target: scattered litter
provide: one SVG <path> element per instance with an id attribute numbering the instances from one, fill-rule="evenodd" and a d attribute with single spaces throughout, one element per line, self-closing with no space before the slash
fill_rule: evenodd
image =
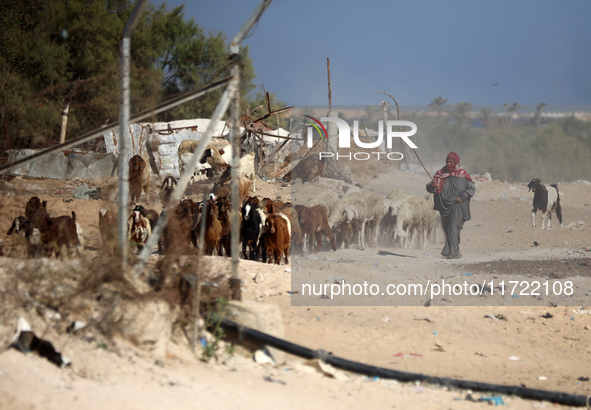
<path id="1" fill-rule="evenodd" d="M 437 331 L 433 331 L 433 334 L 436 335 L 438 334 Z"/>
<path id="2" fill-rule="evenodd" d="M 499 322 L 497 321 L 502 320 L 507 321 L 506 317 L 503 316 L 505 315 L 499 314 L 497 315 L 485 315 L 484 318 L 489 318 L 495 320 L 495 322 Z"/>
<path id="3" fill-rule="evenodd" d="M 318 360 L 318 365 L 320 369 L 324 374 L 332 377 L 339 381 L 347 381 L 348 379 L 347 375 L 342 371 L 335 368 L 331 365 L 327 363 L 322 360 Z"/>
<path id="4" fill-rule="evenodd" d="M 290 267 L 286 267 L 284 270 L 284 272 L 291 273 L 291 269 Z"/>
<path id="5" fill-rule="evenodd" d="M 254 282 L 258 284 L 263 282 L 264 278 L 264 276 L 261 272 L 257 272 L 254 277 L 253 280 Z"/>
<path id="6" fill-rule="evenodd" d="M 585 251 L 591 251 L 591 246 L 587 246 L 583 249 L 585 249 Z"/>
<path id="7" fill-rule="evenodd" d="M 393 355 L 395 357 L 401 357 L 405 359 L 413 357 L 422 357 L 422 355 L 421 354 L 413 353 L 407 353 L 409 354 L 399 352 Z"/>
<path id="8" fill-rule="evenodd" d="M 481 397 L 478 399 L 474 399 L 471 394 L 467 394 L 465 398 L 466 401 L 475 402 L 487 402 L 490 404 L 494 404 L 495 406 L 502 405 L 506 405 L 500 395 L 497 395 L 489 397 Z"/>
<path id="9" fill-rule="evenodd" d="M 433 349 L 434 351 L 441 352 L 445 352 L 445 350 L 439 341 L 437 341 L 435 345 L 435 349 Z"/>
<path id="10" fill-rule="evenodd" d="M 264 379 L 264 381 L 277 383 L 281 384 L 286 385 L 286 382 L 282 380 L 273 378 L 270 376 L 265 376 Z"/>
<path id="11" fill-rule="evenodd" d="M 375 262 L 374 261 L 373 266 L 377 267 L 379 265 L 377 264 L 379 263 Z"/>
<path id="12" fill-rule="evenodd" d="M 70 360 L 69 360 L 64 357 L 57 351 L 55 349 L 51 342 L 39 338 L 32 332 L 30 324 L 22 316 L 18 320 L 16 333 L 12 336 L 9 342 L 9 346 L 24 353 L 35 352 L 40 356 L 45 358 L 59 367 L 63 368 L 71 364 Z"/>
<path id="13" fill-rule="evenodd" d="M 383 319 L 382 317 L 382 321 L 385 323 L 393 322 L 395 320 L 393 320 L 387 316 L 386 315 Z"/>
<path id="14" fill-rule="evenodd" d="M 466 273 L 462 276 L 472 276 L 472 273 Z"/>
<path id="15" fill-rule="evenodd" d="M 253 357 L 254 361 L 259 364 L 271 364 L 272 366 L 276 366 L 276 364 L 273 358 L 265 347 L 256 351 Z"/>
<path id="16" fill-rule="evenodd" d="M 496 406 L 501 405 L 506 405 L 501 396 L 499 395 L 495 395 L 497 396 L 486 397 L 482 397 L 477 401 L 487 402 Z"/>
<path id="17" fill-rule="evenodd" d="M 590 378 L 588 377 L 580 377 L 576 380 L 586 382 L 590 380 Z"/>
<path id="18" fill-rule="evenodd" d="M 299 294 L 299 291 L 295 290 L 297 291 L 286 291 L 286 293 L 290 295 L 294 295 Z"/>
<path id="19" fill-rule="evenodd" d="M 74 321 L 67 327 L 66 332 L 69 333 L 76 333 L 77 331 L 82 329 L 86 327 L 88 325 L 84 322 L 80 321 Z"/>
<path id="20" fill-rule="evenodd" d="M 547 377 L 543 376 L 539 376 L 538 379 L 539 380 L 543 381 L 547 381 L 548 380 Z"/>
<path id="21" fill-rule="evenodd" d="M 90 188 L 86 183 L 77 187 L 72 190 L 72 196 L 77 199 L 100 199 L 100 188 Z"/>
<path id="22" fill-rule="evenodd" d="M 540 316 L 543 318 L 548 319 L 555 317 L 553 315 L 548 312 L 545 314 Z"/>
<path id="23" fill-rule="evenodd" d="M 540 245 L 541 244 L 537 241 L 534 241 L 533 244 L 534 247 L 536 247 Z"/>
<path id="24" fill-rule="evenodd" d="M 520 361 L 522 360 L 518 357 L 516 356 L 513 356 L 509 357 L 509 360 L 516 361 Z"/>

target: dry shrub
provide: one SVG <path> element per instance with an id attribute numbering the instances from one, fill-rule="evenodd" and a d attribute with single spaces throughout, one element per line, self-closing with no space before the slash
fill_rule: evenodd
<path id="1" fill-rule="evenodd" d="M 23 260 L 3 258 L 0 263 L 0 298 L 3 302 L 0 311 L 0 333 L 7 337 L 13 330 L 19 315 L 35 316 L 44 320 L 52 311 L 53 327 L 63 333 L 75 321 L 81 321 L 87 324 L 84 334 L 87 338 L 110 340 L 114 335 L 115 310 L 118 306 L 136 302 L 165 301 L 177 315 L 171 326 L 186 326 L 190 321 L 192 308 L 193 292 L 188 279 L 197 272 L 197 257 L 189 257 L 160 258 L 152 274 L 139 278 L 140 286 L 134 283 L 132 272 L 123 270 L 120 261 L 115 258 L 102 257 L 90 262 L 80 260 L 70 261 L 61 261 L 49 259 Z M 229 281 L 230 269 L 212 269 L 208 261 L 204 258 L 200 276 L 203 284 L 200 307 L 202 311 L 211 308 L 217 297 L 229 298 L 230 292 Z"/>

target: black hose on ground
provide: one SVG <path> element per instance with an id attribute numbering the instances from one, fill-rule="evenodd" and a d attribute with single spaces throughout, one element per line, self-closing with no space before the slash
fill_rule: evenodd
<path id="1" fill-rule="evenodd" d="M 484 392 L 493 392 L 511 395 L 526 399 L 551 402 L 564 405 L 577 406 L 587 406 L 589 398 L 585 396 L 516 386 L 510 386 L 441 377 L 436 377 L 415 373 L 405 372 L 363 364 L 335 356 L 322 350 L 313 350 L 273 336 L 257 330 L 243 326 L 230 320 L 223 319 L 221 324 L 224 329 L 237 332 L 241 341 L 248 338 L 297 356 L 307 359 L 317 358 L 337 368 L 368 376 L 389 379 L 393 379 L 405 382 L 413 382 L 418 381 L 448 387 Z"/>

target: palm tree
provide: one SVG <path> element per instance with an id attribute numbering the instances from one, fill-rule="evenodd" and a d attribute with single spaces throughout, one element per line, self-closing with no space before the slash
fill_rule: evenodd
<path id="1" fill-rule="evenodd" d="M 536 107 L 536 111 L 534 121 L 536 125 L 539 125 L 541 122 L 541 112 L 543 109 L 547 104 L 544 101 L 537 106 Z"/>
<path id="2" fill-rule="evenodd" d="M 457 103 L 454 112 L 454 116 L 458 124 L 462 124 L 466 118 L 469 111 L 473 108 L 473 104 L 472 103 L 464 102 L 459 102 L 461 103 Z"/>
<path id="3" fill-rule="evenodd" d="M 490 124 L 491 117 L 492 115 L 492 111 L 490 108 L 486 107 L 479 111 L 482 117 L 482 123 L 484 127 L 488 127 Z"/>
<path id="4" fill-rule="evenodd" d="M 444 99 L 444 98 L 440 96 L 435 98 L 434 98 L 430 104 L 429 103 L 429 107 L 438 113 L 438 117 L 440 117 L 442 112 L 445 111 L 444 105 L 447 103 L 448 99 Z"/>
<path id="5" fill-rule="evenodd" d="M 521 105 L 516 102 L 515 102 L 511 105 L 507 104 L 509 103 L 504 103 L 504 105 L 508 112 L 508 128 L 510 128 L 511 127 L 514 113 L 522 108 Z"/>

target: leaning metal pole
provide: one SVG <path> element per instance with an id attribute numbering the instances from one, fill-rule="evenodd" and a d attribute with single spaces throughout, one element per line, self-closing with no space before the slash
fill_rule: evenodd
<path id="1" fill-rule="evenodd" d="M 232 128 L 231 132 L 233 148 L 231 178 L 231 256 L 232 261 L 231 268 L 231 277 L 230 284 L 232 292 L 232 296 L 234 300 L 241 300 L 241 289 L 238 271 L 239 265 L 239 230 L 240 224 L 239 217 L 239 198 L 238 175 L 238 156 L 240 152 L 239 114 L 240 108 L 240 95 L 239 91 L 240 87 L 240 68 L 239 64 L 234 64 L 232 68 L 232 73 L 236 82 L 236 94 L 234 95 L 231 116 Z M 270 5 L 272 0 L 262 0 L 249 18 L 231 41 L 229 48 L 231 56 L 238 56 L 240 49 L 240 45 L 243 40 L 260 18 L 265 10 Z"/>
<path id="2" fill-rule="evenodd" d="M 128 156 L 129 149 L 127 138 L 129 134 L 129 105 L 130 95 L 129 86 L 130 82 L 129 78 L 130 70 L 130 45 L 131 35 L 135 28 L 147 4 L 147 0 L 138 0 L 126 25 L 123 31 L 120 49 L 120 86 L 119 131 L 119 192 L 118 231 L 118 244 L 123 266 L 127 265 L 127 206 L 129 194 L 129 181 Z"/>

